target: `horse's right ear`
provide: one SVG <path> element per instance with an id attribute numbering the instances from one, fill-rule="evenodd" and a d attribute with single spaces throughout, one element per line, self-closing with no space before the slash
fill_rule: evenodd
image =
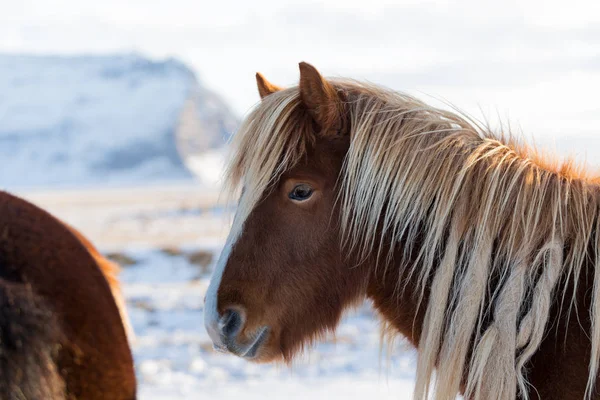
<path id="1" fill-rule="evenodd" d="M 325 79 L 321 75 L 315 67 L 305 62 L 299 63 L 300 73 L 300 80 L 299 87 L 301 99 L 314 119 L 324 132 L 332 130 L 339 130 L 341 125 L 342 107 L 342 103 L 339 95 L 331 84 Z"/>
<path id="2" fill-rule="evenodd" d="M 271 83 L 266 80 L 263 75 L 257 72 L 256 74 L 256 78 L 258 90 L 261 99 L 275 92 L 282 90 L 282 88 Z"/>

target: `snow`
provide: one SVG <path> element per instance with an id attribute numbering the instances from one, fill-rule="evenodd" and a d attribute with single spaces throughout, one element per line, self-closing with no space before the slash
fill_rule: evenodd
<path id="1" fill-rule="evenodd" d="M 257 365 L 231 355 L 215 352 L 203 325 L 203 301 L 212 270 L 229 228 L 231 213 L 219 201 L 219 193 L 197 185 L 174 184 L 165 186 L 130 187 L 105 190 L 19 191 L 21 195 L 69 222 L 86 234 L 107 254 L 127 259 L 122 265 L 121 279 L 129 313 L 136 336 L 132 346 L 136 365 L 140 400 L 192 399 L 205 398 L 216 399 L 302 399 L 411 399 L 416 354 L 402 339 L 389 348 L 381 343 L 379 321 L 369 303 L 349 311 L 336 332 L 302 356 L 291 366 L 265 364 Z"/>
<path id="2" fill-rule="evenodd" d="M 186 157 L 224 144 L 237 121 L 218 97 L 202 88 L 192 70 L 182 63 L 173 59 L 154 61 L 135 54 L 108 56 L 75 56 L 71 57 L 0 55 L 0 157 L 7 168 L 0 169 L 0 187 L 104 185 L 193 178 L 182 159 L 181 152 Z M 197 137 L 203 140 L 192 142 L 188 137 Z"/>
<path id="3" fill-rule="evenodd" d="M 218 187 L 222 182 L 222 175 L 225 167 L 226 149 L 222 147 L 191 156 L 185 160 L 189 169 L 203 182 L 214 187 Z"/>

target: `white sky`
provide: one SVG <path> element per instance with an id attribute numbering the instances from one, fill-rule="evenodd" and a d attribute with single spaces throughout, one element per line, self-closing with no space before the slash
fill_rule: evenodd
<path id="1" fill-rule="evenodd" d="M 513 0 L 489 2 L 410 1 L 402 3 L 378 0 L 299 1 L 267 0 L 206 1 L 202 0 L 94 0 L 3 0 L 0 9 L 0 51 L 26 53 L 99 53 L 135 51 L 155 57 L 174 56 L 192 65 L 205 85 L 220 93 L 241 116 L 257 101 L 254 73 L 261 70 L 272 82 L 282 85 L 295 83 L 298 78 L 297 62 L 310 61 L 326 75 L 365 79 L 397 89 L 445 99 L 469 112 L 495 119 L 496 114 L 510 120 L 527 134 L 556 142 L 559 151 L 570 149 L 581 153 L 593 146 L 600 161 L 600 1 L 547 1 Z"/>

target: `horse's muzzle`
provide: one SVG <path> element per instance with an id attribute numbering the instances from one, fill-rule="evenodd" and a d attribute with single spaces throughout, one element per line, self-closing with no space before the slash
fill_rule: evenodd
<path id="1" fill-rule="evenodd" d="M 240 309 L 229 309 L 216 321 L 212 321 L 207 326 L 207 330 L 213 342 L 213 346 L 217 351 L 228 352 L 247 359 L 252 359 L 256 358 L 261 347 L 266 341 L 269 335 L 269 328 L 265 326 L 260 328 L 253 334 L 246 338 L 242 338 L 240 334 L 242 331 L 246 322 L 246 317 L 244 311 Z"/>

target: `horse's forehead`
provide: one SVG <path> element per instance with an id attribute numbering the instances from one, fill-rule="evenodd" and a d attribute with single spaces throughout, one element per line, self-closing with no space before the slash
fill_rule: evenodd
<path id="1" fill-rule="evenodd" d="M 309 148 L 306 156 L 307 164 L 320 171 L 326 170 L 339 169 L 348 151 L 350 144 L 350 137 L 346 135 L 344 136 L 340 136 L 334 139 L 320 139 L 316 141 L 314 145 Z"/>

